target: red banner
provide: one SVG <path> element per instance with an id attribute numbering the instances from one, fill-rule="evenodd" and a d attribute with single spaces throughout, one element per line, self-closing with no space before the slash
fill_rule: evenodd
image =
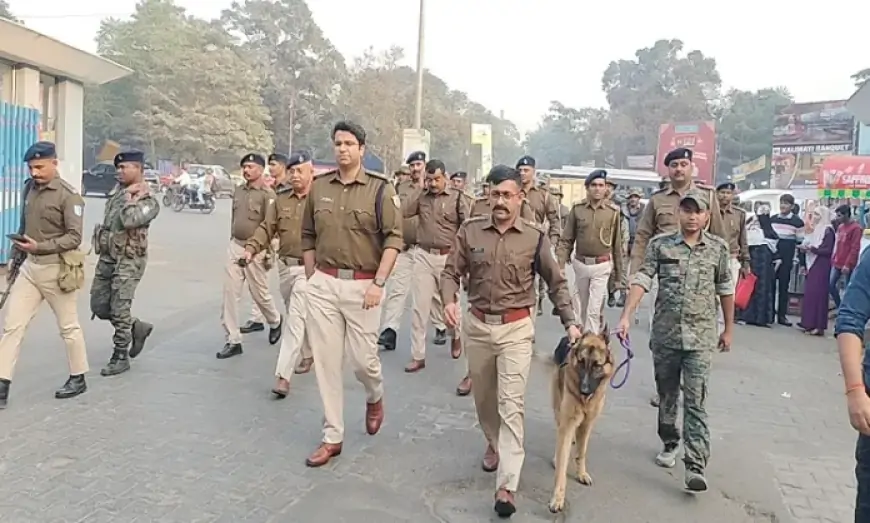
<path id="1" fill-rule="evenodd" d="M 855 189 L 866 190 L 870 189 L 870 156 L 830 156 L 823 161 L 817 171 L 818 189 Z"/>
<path id="2" fill-rule="evenodd" d="M 716 161 L 716 142 L 715 123 L 711 121 L 697 122 L 666 124 L 660 125 L 659 138 L 656 159 L 656 170 L 663 178 L 668 176 L 668 170 L 662 161 L 671 150 L 678 148 L 687 148 L 693 150 L 693 162 L 695 166 L 695 180 L 707 184 L 713 184 Z"/>

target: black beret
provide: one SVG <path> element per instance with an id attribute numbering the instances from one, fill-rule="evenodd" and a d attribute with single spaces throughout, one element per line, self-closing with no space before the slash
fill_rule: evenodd
<path id="1" fill-rule="evenodd" d="M 450 180 L 457 179 L 463 179 L 463 180 L 467 178 L 467 173 L 463 171 L 458 171 L 450 175 Z"/>
<path id="2" fill-rule="evenodd" d="M 122 163 L 144 163 L 144 153 L 140 151 L 134 151 L 130 151 L 118 153 L 114 158 L 114 165 L 116 168 Z"/>
<path id="3" fill-rule="evenodd" d="M 287 163 L 287 167 L 291 167 L 312 161 L 309 153 L 305 151 L 298 151 L 293 153 L 292 153 Z"/>
<path id="4" fill-rule="evenodd" d="M 420 161 L 425 162 L 426 160 L 426 153 L 421 151 L 417 151 L 411 153 L 408 157 L 406 163 L 410 164 L 416 161 Z"/>
<path id="5" fill-rule="evenodd" d="M 673 150 L 666 155 L 664 159 L 664 165 L 669 166 L 672 161 L 680 159 L 687 159 L 691 161 L 693 157 L 693 154 L 691 150 L 686 148 L 680 148 Z"/>
<path id="6" fill-rule="evenodd" d="M 529 166 L 533 168 L 536 166 L 535 160 L 532 156 L 526 155 L 520 158 L 516 165 L 517 170 L 522 166 Z"/>
<path id="7" fill-rule="evenodd" d="M 240 162 L 240 166 L 244 166 L 244 164 L 249 163 L 254 163 L 259 165 L 264 168 L 266 164 L 265 158 L 261 155 L 256 153 L 249 153 L 242 158 Z"/>
<path id="8" fill-rule="evenodd" d="M 56 147 L 54 143 L 46 141 L 41 141 L 35 143 L 28 148 L 24 155 L 24 162 L 28 162 L 32 160 L 45 159 L 53 159 L 57 158 Z"/>
<path id="9" fill-rule="evenodd" d="M 281 163 L 288 166 L 288 159 L 286 155 L 279 153 L 274 153 L 268 156 L 268 163 L 274 162 Z"/>
<path id="10" fill-rule="evenodd" d="M 602 179 L 606 181 L 607 175 L 607 171 L 603 169 L 595 169 L 586 177 L 585 181 L 585 185 L 588 187 L 594 180 L 598 179 Z"/>
<path id="11" fill-rule="evenodd" d="M 729 182 L 720 183 L 716 188 L 717 190 L 724 189 L 735 190 L 736 186 L 735 184 L 729 181 Z"/>

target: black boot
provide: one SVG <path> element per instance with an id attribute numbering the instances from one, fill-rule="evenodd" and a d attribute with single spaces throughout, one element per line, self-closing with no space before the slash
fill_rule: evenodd
<path id="1" fill-rule="evenodd" d="M 112 376 L 120 374 L 130 370 L 130 364 L 127 349 L 115 348 L 109 362 L 99 373 L 103 376 Z"/>
<path id="2" fill-rule="evenodd" d="M 239 343 L 234 344 L 228 343 L 223 347 L 223 349 L 216 354 L 217 359 L 227 359 L 239 355 L 243 354 L 242 345 Z"/>
<path id="3" fill-rule="evenodd" d="M 378 345 L 382 346 L 385 349 L 383 350 L 392 351 L 396 350 L 396 346 L 397 336 L 395 331 L 391 328 L 387 328 L 382 331 L 378 340 Z"/>
<path id="4" fill-rule="evenodd" d="M 281 338 L 283 327 L 284 318 L 281 315 L 279 323 L 276 327 L 270 327 L 268 337 L 269 343 L 273 345 L 277 343 Z"/>
<path id="5" fill-rule="evenodd" d="M 447 333 L 445 329 L 436 329 L 435 337 L 432 344 L 439 345 L 445 345 L 447 341 Z"/>
<path id="6" fill-rule="evenodd" d="M 7 405 L 8 396 L 11 383 L 10 380 L 0 379 L 0 410 L 5 409 Z"/>
<path id="7" fill-rule="evenodd" d="M 84 374 L 78 375 L 71 375 L 63 386 L 55 392 L 55 398 L 60 399 L 65 399 L 72 398 L 81 394 L 87 390 L 87 387 Z"/>
<path id="8" fill-rule="evenodd" d="M 144 348 L 145 342 L 152 332 L 154 326 L 147 322 L 137 320 L 134 321 L 132 328 L 132 343 L 129 353 L 129 357 L 132 359 L 136 358 Z"/>
<path id="9" fill-rule="evenodd" d="M 543 313 L 542 308 L 542 297 L 537 298 L 536 315 L 540 317 Z"/>
<path id="10" fill-rule="evenodd" d="M 616 299 L 614 295 L 615 294 L 610 293 L 608 296 L 607 302 L 607 306 L 611 308 L 615 307 Z"/>
<path id="11" fill-rule="evenodd" d="M 616 306 L 619 308 L 623 308 L 625 306 L 626 300 L 626 293 L 627 292 L 624 291 L 620 292 L 619 297 L 616 302 Z"/>
<path id="12" fill-rule="evenodd" d="M 265 327 L 263 323 L 259 322 L 248 321 L 246 324 L 240 327 L 240 331 L 242 334 L 246 334 L 265 330 Z"/>

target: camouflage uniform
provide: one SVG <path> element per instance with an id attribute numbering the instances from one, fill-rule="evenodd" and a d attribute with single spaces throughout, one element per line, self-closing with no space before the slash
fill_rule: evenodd
<path id="1" fill-rule="evenodd" d="M 710 452 L 710 437 L 705 406 L 712 355 L 718 344 L 718 296 L 733 295 L 729 265 L 729 248 L 727 242 L 703 230 L 699 243 L 693 247 L 686 244 L 680 232 L 665 233 L 652 239 L 637 273 L 632 277 L 632 284 L 641 286 L 647 292 L 652 288 L 653 278 L 658 277 L 658 289 L 650 345 L 653 355 L 656 385 L 660 400 L 658 423 L 658 433 L 665 447 L 665 452 L 675 452 L 680 443 L 680 432 L 676 425 L 681 378 L 683 382 L 683 433 L 685 441 L 684 460 L 687 470 L 702 473 L 708 461 Z"/>
<path id="2" fill-rule="evenodd" d="M 90 305 L 93 316 L 110 321 L 115 330 L 113 335 L 114 351 L 109 363 L 100 373 L 104 375 L 118 374 L 129 369 L 128 348 L 133 345 L 129 355 L 135 357 L 153 327 L 131 316 L 131 308 L 136 288 L 142 278 L 147 264 L 148 232 L 150 224 L 159 214 L 160 207 L 156 199 L 145 189 L 132 199 L 125 187 L 118 187 L 106 204 L 103 223 L 95 231 L 94 247 L 99 256 L 90 293 Z"/>

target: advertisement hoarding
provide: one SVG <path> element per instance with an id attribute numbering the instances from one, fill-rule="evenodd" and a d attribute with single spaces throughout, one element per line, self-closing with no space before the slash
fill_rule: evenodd
<path id="1" fill-rule="evenodd" d="M 693 162 L 695 166 L 695 179 L 700 182 L 713 185 L 716 160 L 716 142 L 715 123 L 711 121 L 697 122 L 664 124 L 660 126 L 657 152 L 656 157 L 656 170 L 663 178 L 668 175 L 667 167 L 663 165 L 663 160 L 670 151 L 677 148 L 687 148 L 693 150 Z"/>
<path id="2" fill-rule="evenodd" d="M 829 156 L 822 163 L 817 176 L 817 181 L 820 197 L 847 198 L 855 198 L 866 199 L 870 198 L 870 156 Z"/>
<path id="3" fill-rule="evenodd" d="M 765 155 L 739 165 L 732 168 L 732 172 L 731 181 L 736 183 L 745 180 L 747 176 L 756 172 L 763 170 L 767 168 L 767 156 Z"/>

